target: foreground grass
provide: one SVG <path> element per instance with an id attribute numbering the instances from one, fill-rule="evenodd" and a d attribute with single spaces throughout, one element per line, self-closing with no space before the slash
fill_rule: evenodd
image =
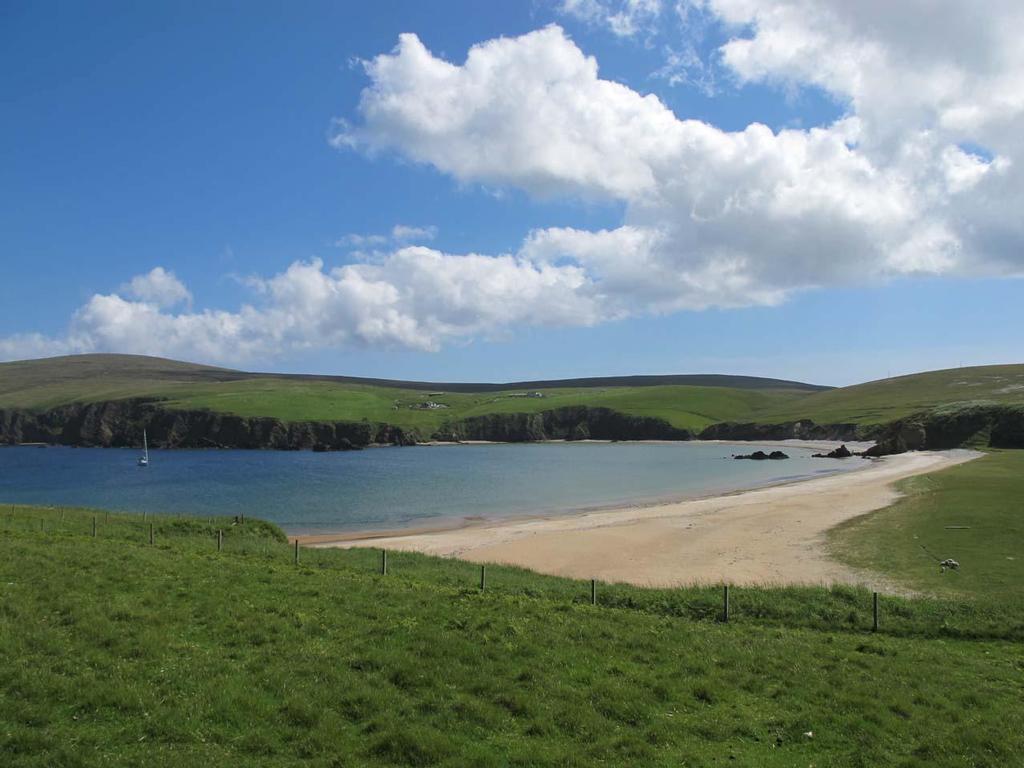
<path id="1" fill-rule="evenodd" d="M 1024 607 L 960 601 L 884 599 L 882 633 L 870 634 L 870 594 L 854 589 L 734 590 L 732 622 L 719 623 L 719 589 L 650 590 L 600 584 L 598 607 L 589 605 L 589 585 L 508 568 L 488 568 L 487 591 L 479 591 L 477 568 L 466 563 L 392 552 L 387 576 L 379 575 L 378 552 L 301 550 L 299 566 L 277 529 L 262 523 L 161 518 L 17 507 L 0 509 L 0 749 L 4 765 L 428 765 L 509 765 L 994 766 L 1011 764 L 1024 749 Z M 214 530 L 226 529 L 224 552 L 216 552 Z M 147 544 L 151 521 L 156 545 Z"/>
<path id="2" fill-rule="evenodd" d="M 979 598 L 994 595 L 1024 603 L 1024 450 L 993 451 L 980 459 L 941 472 L 907 479 L 901 486 L 906 496 L 890 508 L 849 522 L 831 532 L 830 545 L 834 554 L 852 565 L 882 573 L 907 586 L 926 593 Z M 942 573 L 935 559 L 953 558 L 961 564 L 959 571 Z"/>

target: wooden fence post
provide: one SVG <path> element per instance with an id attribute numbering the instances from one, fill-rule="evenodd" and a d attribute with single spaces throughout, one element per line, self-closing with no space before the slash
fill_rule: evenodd
<path id="1" fill-rule="evenodd" d="M 299 564 L 299 540 L 300 539 L 296 538 L 294 544 L 294 564 L 297 565 Z"/>
<path id="2" fill-rule="evenodd" d="M 97 534 L 97 517 L 94 515 L 92 519 L 92 537 L 96 538 Z"/>
<path id="3" fill-rule="evenodd" d="M 877 632 L 879 628 L 879 596 L 878 592 L 873 592 L 873 622 L 872 631 Z"/>
<path id="4" fill-rule="evenodd" d="M 597 598 L 596 579 L 591 579 L 591 604 L 597 606 Z"/>
<path id="5" fill-rule="evenodd" d="M 481 564 L 480 577 L 480 590 L 484 591 L 486 587 L 486 566 Z"/>
<path id="6" fill-rule="evenodd" d="M 222 551 L 223 541 L 223 531 L 220 529 L 218 529 L 217 534 L 217 550 L 218 552 Z"/>
<path id="7" fill-rule="evenodd" d="M 382 548 L 381 556 L 382 554 L 381 563 L 381 574 L 386 576 L 388 567 L 387 560 L 387 551 Z"/>
<path id="8" fill-rule="evenodd" d="M 729 585 L 724 585 L 723 602 L 724 600 L 723 611 L 723 622 L 728 623 L 730 618 L 730 605 L 729 594 L 730 590 Z"/>
<path id="9" fill-rule="evenodd" d="M 152 545 L 155 543 L 154 538 L 154 527 L 151 522 L 149 525 L 149 544 Z"/>

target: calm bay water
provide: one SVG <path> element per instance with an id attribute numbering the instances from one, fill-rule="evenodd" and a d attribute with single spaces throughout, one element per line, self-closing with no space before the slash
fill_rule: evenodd
<path id="1" fill-rule="evenodd" d="M 274 521 L 291 534 L 445 524 L 469 517 L 496 518 L 697 496 L 855 469 L 861 462 L 810 458 L 811 450 L 787 446 L 790 461 L 734 461 L 731 454 L 756 450 L 758 445 L 595 443 L 545 443 L 384 448 L 342 453 L 190 450 L 152 451 L 149 468 L 137 468 L 135 450 L 14 447 L 0 449 L 0 502 L 94 507 L 137 512 L 194 514 L 199 516 L 244 514 Z"/>

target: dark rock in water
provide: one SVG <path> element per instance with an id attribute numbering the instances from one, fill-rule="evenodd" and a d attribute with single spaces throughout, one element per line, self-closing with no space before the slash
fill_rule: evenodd
<path id="1" fill-rule="evenodd" d="M 847 458 L 854 455 L 844 444 L 827 453 L 816 453 L 812 455 L 812 457 L 825 458 L 832 458 L 836 459 Z"/>
<path id="2" fill-rule="evenodd" d="M 789 456 L 783 452 L 778 450 L 773 451 L 769 454 L 759 450 L 750 454 L 738 455 L 733 456 L 734 459 L 760 460 L 775 460 L 788 459 Z"/>

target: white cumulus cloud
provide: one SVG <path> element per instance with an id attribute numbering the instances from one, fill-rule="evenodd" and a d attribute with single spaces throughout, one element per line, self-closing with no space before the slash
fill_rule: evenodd
<path id="1" fill-rule="evenodd" d="M 0 360 L 74 353 L 112 351 L 231 363 L 269 358 L 290 350 L 340 347 L 348 345 L 381 345 L 433 350 L 452 340 L 500 334 L 515 326 L 593 324 L 603 318 L 599 300 L 581 267 L 554 264 L 517 254 L 496 256 L 447 254 L 424 246 L 404 246 L 374 261 L 327 268 L 320 259 L 293 262 L 285 271 L 266 278 L 250 277 L 245 283 L 254 290 L 253 301 L 236 310 L 176 311 L 142 297 L 115 293 L 94 295 L 75 312 L 64 335 L 23 334 L 0 339 Z M 132 292 L 136 279 L 125 285 Z"/>
<path id="2" fill-rule="evenodd" d="M 337 143 L 378 151 L 390 149 L 449 174 L 462 182 L 519 187 L 539 196 L 563 195 L 617 199 L 627 204 L 621 231 L 534 233 L 525 249 L 557 247 L 563 263 L 577 264 L 601 290 L 606 315 L 778 302 L 792 291 L 912 273 L 1019 272 L 1020 249 L 992 251 L 980 242 L 976 226 L 1009 183 L 1018 201 L 1013 145 L 990 136 L 945 132 L 942 105 L 953 105 L 947 90 L 932 111 L 919 106 L 903 121 L 896 144 L 874 118 L 886 110 L 862 95 L 861 81 L 880 49 L 894 62 L 907 56 L 892 38 L 870 39 L 870 32 L 885 12 L 856 34 L 847 23 L 828 26 L 808 8 L 825 4 L 734 2 L 708 3 L 727 22 L 752 31 L 750 37 L 730 40 L 721 52 L 741 79 L 791 79 L 827 88 L 866 107 L 828 126 L 774 131 L 756 122 L 739 131 L 726 131 L 705 122 L 678 117 L 657 98 L 600 77 L 597 64 L 555 25 L 519 37 L 491 40 L 472 47 L 461 65 L 437 58 L 412 34 L 401 35 L 397 48 L 365 64 L 370 83 L 360 98 L 361 123 L 349 127 Z M 823 59 L 802 70 L 779 48 L 805 51 Z M 992 159 L 960 148 L 973 139 L 993 148 Z M 904 75 L 908 88 L 924 76 L 913 72 Z M 790 29 L 800 19 L 807 28 Z"/>
<path id="3" fill-rule="evenodd" d="M 171 307 L 182 303 L 190 304 L 192 300 L 192 295 L 181 281 L 173 273 L 158 266 L 146 274 L 135 276 L 129 283 L 122 287 L 122 291 L 141 301 L 152 303 L 159 307 Z"/>

